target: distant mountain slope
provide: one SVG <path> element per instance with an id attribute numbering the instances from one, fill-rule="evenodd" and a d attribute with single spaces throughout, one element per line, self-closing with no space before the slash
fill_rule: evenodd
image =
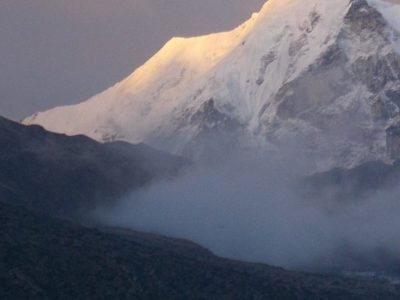
<path id="1" fill-rule="evenodd" d="M 25 126 L 0 117 L 0 197 L 11 202 L 21 203 L 30 208 L 65 217 L 76 216 L 86 212 L 100 203 L 105 204 L 109 203 L 133 189 L 144 185 L 157 178 L 160 179 L 174 174 L 188 163 L 185 159 L 169 155 L 152 149 L 144 145 L 133 145 L 121 142 L 106 144 L 101 144 L 84 136 L 68 137 L 64 135 L 50 133 L 38 126 Z"/>
<path id="2" fill-rule="evenodd" d="M 188 242 L 169 239 L 139 233 L 118 235 L 78 226 L 27 211 L 21 207 L 0 202 L 0 298 L 5 300 L 30 299 L 227 299 L 309 299 L 400 299 L 400 287 L 382 282 L 362 281 L 325 276 L 311 275 L 287 271 L 259 264 L 248 264 L 218 258 L 197 246 Z"/>
<path id="3" fill-rule="evenodd" d="M 146 63 L 127 78 L 104 92 L 78 105 L 53 109 L 27 118 L 24 122 L 41 124 L 49 130 L 71 134 L 81 133 L 102 141 L 120 139 L 135 142 L 143 142 L 174 153 L 184 153 L 193 157 L 219 153 L 238 145 L 273 148 L 287 144 L 296 145 L 297 155 L 313 159 L 318 170 L 339 166 L 350 167 L 369 160 L 382 160 L 400 156 L 400 149 L 392 142 L 400 137 L 387 134 L 386 130 L 400 122 L 400 24 L 400 2 L 391 0 L 338 0 L 332 1 L 310 0 L 269 0 L 259 13 L 233 31 L 192 38 L 174 38 Z"/>
<path id="4" fill-rule="evenodd" d="M 309 188 L 308 192 L 309 196 L 315 198 L 329 199 L 342 202 L 346 202 L 350 204 L 362 201 L 365 197 L 378 194 L 385 191 L 395 193 L 395 189 L 400 187 L 400 162 L 398 161 L 392 165 L 388 165 L 378 161 L 371 161 L 351 169 L 336 168 L 327 172 L 317 173 L 306 178 L 305 182 L 307 187 Z"/>

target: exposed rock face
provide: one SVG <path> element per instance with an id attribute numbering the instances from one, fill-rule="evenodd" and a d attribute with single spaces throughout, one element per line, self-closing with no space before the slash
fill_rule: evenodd
<path id="1" fill-rule="evenodd" d="M 387 160 L 386 129 L 399 121 L 400 61 L 400 28 L 396 28 L 379 9 L 379 0 L 296 1 L 282 0 L 269 0 L 260 12 L 234 31 L 189 39 L 175 38 L 142 67 L 116 86 L 80 105 L 52 110 L 28 118 L 25 123 L 39 123 L 51 130 L 69 133 L 83 133 L 99 140 L 117 138 L 137 142 L 144 142 L 175 153 L 184 153 L 195 157 L 232 148 L 231 144 L 270 148 L 298 142 L 298 152 L 314 160 L 316 169 L 324 169 L 334 166 L 350 167 L 368 160 Z"/>
<path id="2" fill-rule="evenodd" d="M 222 112 L 216 108 L 215 100 L 211 98 L 207 101 L 194 113 L 190 117 L 188 126 L 194 128 L 192 139 L 184 148 L 183 155 L 196 158 L 201 158 L 206 152 L 209 159 L 217 158 L 224 149 L 234 148 L 239 141 L 239 137 L 243 135 L 243 126 L 235 119 L 228 114 Z M 218 140 L 218 144 L 214 142 Z"/>
<path id="3" fill-rule="evenodd" d="M 389 157 L 394 160 L 399 160 L 400 158 L 400 125 L 396 125 L 389 127 L 386 132 L 387 132 L 387 148 Z"/>
<path id="4" fill-rule="evenodd" d="M 398 33 L 389 27 L 381 14 L 364 0 L 353 0 L 344 19 L 344 24 L 334 42 L 306 72 L 280 89 L 276 97 L 278 105 L 277 119 L 281 127 L 293 120 L 301 120 L 303 124 L 304 135 L 310 140 L 305 144 L 309 146 L 311 153 L 317 147 L 326 158 L 331 160 L 333 165 L 337 164 L 349 167 L 362 161 L 374 159 L 384 159 L 387 153 L 386 148 L 385 129 L 393 122 L 399 118 L 399 109 L 397 95 L 400 88 L 400 56 L 392 45 L 392 35 Z"/>
<path id="5" fill-rule="evenodd" d="M 396 161 L 393 165 L 389 165 L 382 162 L 375 161 L 366 163 L 351 169 L 336 168 L 322 173 L 317 173 L 307 177 L 304 181 L 307 193 L 307 197 L 317 199 L 317 201 L 322 198 L 344 205 L 348 204 L 351 205 L 355 203 L 364 201 L 368 197 L 384 192 L 392 191 L 399 186 L 400 178 L 400 162 Z M 389 266 L 393 267 L 398 264 L 391 261 Z M 381 257 L 382 260 L 389 259 L 389 257 Z M 397 257 L 395 260 L 398 261 Z"/>

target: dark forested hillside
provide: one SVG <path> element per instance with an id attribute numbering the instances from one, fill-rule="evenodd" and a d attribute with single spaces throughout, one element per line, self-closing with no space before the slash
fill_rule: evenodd
<path id="1" fill-rule="evenodd" d="M 0 117 L 0 299 L 206 299 L 400 299 L 400 290 L 398 286 L 382 281 L 362 281 L 345 278 L 305 274 L 259 264 L 251 264 L 218 258 L 207 250 L 187 241 L 172 239 L 156 235 L 106 227 L 89 228 L 75 221 L 96 205 L 111 203 L 128 191 L 142 186 L 154 180 L 172 176 L 189 164 L 186 160 L 153 150 L 143 145 L 131 145 L 123 142 L 101 144 L 83 136 L 68 137 L 64 135 L 50 133 L 37 126 L 24 126 Z"/>
<path id="2" fill-rule="evenodd" d="M 400 291 L 398 287 L 383 282 L 361 281 L 325 276 L 309 275 L 288 271 L 259 264 L 249 264 L 217 258 L 205 250 L 189 242 L 164 238 L 142 233 L 115 233 L 82 227 L 32 212 L 20 207 L 0 202 L 0 299 L 20 299 L 336 299 L 399 299 Z"/>
<path id="3" fill-rule="evenodd" d="M 159 179 L 174 174 L 188 163 L 186 160 L 154 150 L 144 145 L 133 145 L 122 142 L 103 144 L 94 141 L 84 136 L 67 136 L 48 132 L 38 126 L 25 126 L 0 117 L 0 197 L 16 203 L 22 203 L 27 207 L 45 212 L 54 215 L 66 217 L 79 216 L 100 203 L 109 203 L 133 189 L 144 185 L 157 178 Z"/>

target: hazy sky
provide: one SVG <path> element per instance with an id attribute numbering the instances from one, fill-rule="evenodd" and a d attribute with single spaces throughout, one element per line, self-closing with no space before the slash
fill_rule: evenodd
<path id="1" fill-rule="evenodd" d="M 172 36 L 183 36 L 200 34 L 230 29 L 249 17 L 250 13 L 258 10 L 266 0 L 94 0 L 0 0 L 0 114 L 15 119 L 19 119 L 37 111 L 64 104 L 80 102 L 112 85 L 129 74 L 157 50 Z"/>

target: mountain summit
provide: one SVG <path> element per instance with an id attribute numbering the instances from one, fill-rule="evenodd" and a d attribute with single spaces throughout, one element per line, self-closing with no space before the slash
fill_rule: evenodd
<path id="1" fill-rule="evenodd" d="M 333 166 L 352 166 L 371 159 L 385 160 L 400 155 L 400 48 L 400 0 L 270 0 L 246 22 L 232 31 L 191 38 L 173 38 L 147 62 L 124 80 L 102 93 L 78 105 L 57 108 L 34 115 L 23 121 L 27 124 L 40 124 L 48 130 L 70 134 L 84 134 L 101 141 L 124 140 L 136 143 L 143 142 L 168 151 L 196 157 L 220 151 L 231 145 L 269 146 L 268 149 L 277 149 L 288 143 L 298 145 L 299 155 L 313 157 L 319 170 Z"/>

